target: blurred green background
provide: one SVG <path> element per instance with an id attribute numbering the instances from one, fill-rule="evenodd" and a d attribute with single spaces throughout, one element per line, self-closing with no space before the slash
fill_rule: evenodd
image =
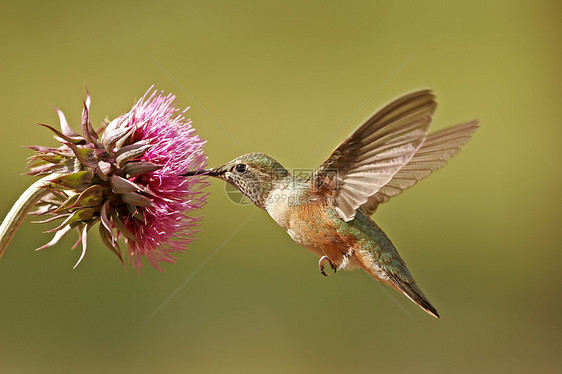
<path id="1" fill-rule="evenodd" d="M 435 89 L 439 103 L 433 129 L 480 117 L 482 126 L 473 139 L 447 167 L 379 209 L 374 218 L 393 240 L 422 288 L 443 317 L 434 320 L 401 295 L 377 283 L 361 272 L 342 272 L 327 278 L 319 275 L 316 258 L 294 243 L 264 212 L 252 206 L 236 206 L 225 196 L 223 183 L 213 180 L 200 238 L 163 273 L 146 266 L 140 277 L 134 270 L 124 271 L 116 258 L 96 239 L 91 242 L 86 258 L 76 270 L 71 269 L 81 253 L 70 250 L 74 236 L 44 252 L 32 251 L 49 239 L 41 227 L 25 222 L 0 262 L 0 373 L 293 372 L 297 373 L 330 372 L 433 373 L 558 372 L 562 371 L 561 216 L 560 138 L 562 134 L 560 1 L 474 1 L 470 2 L 312 1 L 163 1 L 155 2 L 3 1 L 0 10 L 0 124 L 2 169 L 0 211 L 2 217 L 33 178 L 20 175 L 31 152 L 20 146 L 32 144 L 55 145 L 48 131 L 33 124 L 37 122 L 59 124 L 51 104 L 63 109 L 72 125 L 78 126 L 85 84 L 92 94 L 93 123 L 125 113 L 151 84 L 176 95 L 179 106 L 192 106 L 188 114 L 206 144 L 211 167 L 250 151 L 268 152 L 288 168 L 315 168 L 370 112 L 403 93 L 426 86 Z"/>

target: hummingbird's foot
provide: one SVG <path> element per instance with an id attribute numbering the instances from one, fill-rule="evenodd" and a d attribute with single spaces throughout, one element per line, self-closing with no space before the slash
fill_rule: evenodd
<path id="1" fill-rule="evenodd" d="M 340 270 L 345 268 L 349 265 L 351 256 L 352 256 L 354 252 L 353 249 L 349 249 L 349 251 L 345 253 L 342 253 L 342 260 L 340 264 L 337 268 L 337 270 Z"/>
<path id="2" fill-rule="evenodd" d="M 326 256 L 322 256 L 319 261 L 319 269 L 322 275 L 323 274 L 324 276 L 328 276 L 324 270 L 324 262 L 326 262 L 327 261 L 333 270 L 335 274 L 338 269 L 338 267 Z"/>

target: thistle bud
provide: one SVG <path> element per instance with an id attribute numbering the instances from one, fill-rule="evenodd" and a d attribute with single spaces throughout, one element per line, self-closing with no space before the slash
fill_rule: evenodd
<path id="1" fill-rule="evenodd" d="M 174 262 L 173 252 L 182 252 L 191 241 L 201 218 L 192 216 L 192 212 L 205 204 L 207 195 L 201 189 L 208 184 L 203 177 L 185 178 L 180 175 L 191 170 L 199 170 L 205 167 L 206 157 L 203 151 L 204 142 L 195 133 L 190 121 L 184 118 L 185 110 L 180 112 L 174 105 L 175 96 L 158 93 L 151 88 L 133 107 L 129 112 L 109 122 L 105 122 L 96 132 L 90 122 L 90 97 L 85 101 L 81 118 L 80 133 L 75 132 L 68 124 L 62 111 L 55 109 L 60 119 L 60 131 L 48 125 L 42 125 L 52 131 L 56 140 L 62 144 L 56 148 L 30 146 L 36 153 L 31 157 L 29 174 L 37 176 L 56 175 L 44 186 L 48 191 L 37 204 L 32 214 L 50 216 L 41 222 L 59 221 L 58 227 L 48 231 L 55 233 L 53 239 L 39 249 L 53 246 L 66 234 L 75 228 L 80 236 L 76 245 L 82 244 L 82 253 L 76 265 L 82 260 L 86 252 L 88 231 L 98 223 L 102 241 L 124 264 L 124 256 L 118 243 L 122 237 L 128 248 L 129 263 L 140 270 L 142 256 L 159 269 L 159 261 Z"/>

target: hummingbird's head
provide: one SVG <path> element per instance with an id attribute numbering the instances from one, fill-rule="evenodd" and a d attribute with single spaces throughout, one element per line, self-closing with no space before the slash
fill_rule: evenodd
<path id="1" fill-rule="evenodd" d="M 183 175 L 187 176 L 204 174 L 221 179 L 229 183 L 238 189 L 254 203 L 259 207 L 265 208 L 265 200 L 271 191 L 279 181 L 288 176 L 289 172 L 279 163 L 271 157 L 262 153 L 250 153 L 238 157 L 223 165 L 215 168 L 194 172 L 189 172 Z"/>

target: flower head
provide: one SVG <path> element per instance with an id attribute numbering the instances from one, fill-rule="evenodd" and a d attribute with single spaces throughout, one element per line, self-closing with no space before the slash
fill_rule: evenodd
<path id="1" fill-rule="evenodd" d="M 191 212 L 205 205 L 206 195 L 201 188 L 207 185 L 203 177 L 185 178 L 179 175 L 189 170 L 205 168 L 206 158 L 203 149 L 204 142 L 196 135 L 190 121 L 184 118 L 185 110 L 180 112 L 174 105 L 175 96 L 158 93 L 151 88 L 133 107 L 129 112 L 103 125 L 97 132 L 92 128 L 89 118 L 90 96 L 84 103 L 80 135 L 70 128 L 62 112 L 56 109 L 60 119 L 61 131 L 45 125 L 55 133 L 55 138 L 63 144 L 57 148 L 31 146 L 37 152 L 32 158 L 33 164 L 29 173 L 33 175 L 56 174 L 47 187 L 50 193 L 40 201 L 34 214 L 47 214 L 52 216 L 43 223 L 62 218 L 62 222 L 53 230 L 55 237 L 40 249 L 52 246 L 74 227 L 78 230 L 80 238 L 76 245 L 82 242 L 82 254 L 77 264 L 83 259 L 87 247 L 87 232 L 99 222 L 99 230 L 103 243 L 123 261 L 118 239 L 123 237 L 129 249 L 129 259 L 133 267 L 142 268 L 141 258 L 145 257 L 151 264 L 161 270 L 159 261 L 174 262 L 173 253 L 182 251 L 192 239 L 201 218 L 190 216 Z"/>

